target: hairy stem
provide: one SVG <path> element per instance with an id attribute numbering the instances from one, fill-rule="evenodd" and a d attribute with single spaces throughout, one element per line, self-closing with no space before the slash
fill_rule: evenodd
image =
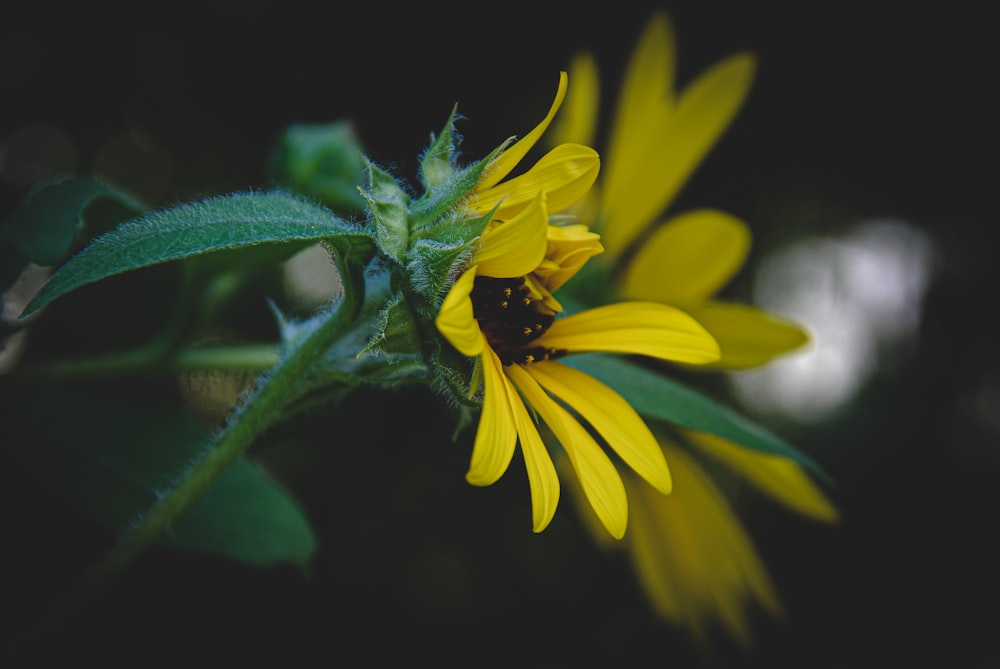
<path id="1" fill-rule="evenodd" d="M 362 290 L 345 290 L 343 298 L 331 309 L 318 317 L 309 333 L 297 340 L 295 346 L 284 355 L 270 371 L 261 376 L 255 390 L 234 415 L 224 430 L 209 444 L 200 457 L 178 479 L 174 487 L 161 496 L 154 506 L 123 534 L 101 563 L 88 573 L 78 588 L 62 606 L 58 607 L 56 615 L 61 617 L 82 605 L 105 586 L 118 573 L 125 569 L 159 538 L 264 431 L 283 417 L 288 403 L 301 395 L 296 390 L 307 376 L 311 368 L 352 324 L 360 309 Z"/>

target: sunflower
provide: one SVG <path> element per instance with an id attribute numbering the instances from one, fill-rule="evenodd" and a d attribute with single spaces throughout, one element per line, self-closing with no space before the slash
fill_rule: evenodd
<path id="1" fill-rule="evenodd" d="M 528 475 L 534 532 L 543 531 L 555 513 L 561 490 L 556 470 L 536 423 L 539 418 L 565 451 L 587 500 L 608 534 L 619 539 L 625 534 L 629 511 L 623 481 L 598 438 L 660 495 L 670 492 L 672 483 L 665 456 L 644 421 L 617 392 L 588 375 L 558 362 L 562 356 L 595 351 L 642 355 L 691 364 L 709 363 L 719 357 L 718 345 L 694 319 L 674 307 L 646 301 L 611 304 L 566 316 L 554 293 L 592 257 L 604 250 L 597 235 L 578 223 L 553 224 L 549 215 L 571 207 L 591 187 L 600 165 L 597 153 L 587 146 L 567 143 L 555 147 L 524 173 L 505 180 L 546 130 L 566 95 L 567 75 L 561 72 L 557 94 L 544 120 L 521 140 L 506 146 L 486 169 L 463 205 L 469 218 L 491 215 L 474 253 L 442 301 L 435 323 L 439 331 L 458 352 L 475 360 L 474 387 L 482 389 L 482 409 L 466 479 L 475 486 L 491 485 L 505 473 L 519 444 Z"/>
<path id="2" fill-rule="evenodd" d="M 692 173 L 734 118 L 750 89 L 756 66 L 754 55 L 740 52 L 713 65 L 678 93 L 675 84 L 675 38 L 668 14 L 654 12 L 636 43 L 625 72 L 607 142 L 602 178 L 575 208 L 579 221 L 600 230 L 608 251 L 600 260 L 613 276 L 613 298 L 649 301 L 675 306 L 699 321 L 720 345 L 721 358 L 701 366 L 702 370 L 734 371 L 763 365 L 806 344 L 810 337 L 801 327 L 756 306 L 714 298 L 717 292 L 737 273 L 747 258 L 752 237 L 746 223 L 717 209 L 699 209 L 661 218 Z M 649 423 L 676 475 L 671 496 L 652 495 L 643 481 L 626 474 L 624 481 L 630 501 L 631 529 L 625 543 L 645 590 L 659 614 L 703 637 L 707 621 L 717 619 L 738 640 L 750 642 L 746 604 L 752 600 L 777 617 L 783 611 L 770 578 L 746 530 L 710 473 L 719 464 L 793 511 L 818 521 L 835 522 L 839 513 L 797 462 L 783 456 L 756 451 L 707 433 Z M 590 53 L 577 54 L 569 67 L 575 86 L 554 134 L 559 140 L 593 143 L 599 122 L 600 84 L 596 62 Z"/>

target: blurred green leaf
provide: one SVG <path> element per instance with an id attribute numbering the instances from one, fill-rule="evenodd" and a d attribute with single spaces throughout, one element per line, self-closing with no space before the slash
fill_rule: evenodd
<path id="1" fill-rule="evenodd" d="M 281 192 L 254 193 L 250 192 L 217 197 L 149 214 L 121 225 L 113 231 L 99 237 L 59 269 L 26 308 L 23 317 L 55 299 L 79 287 L 120 273 L 169 261 L 211 253 L 267 244 L 299 244 L 309 241 L 325 241 L 338 250 L 339 256 L 348 262 L 365 261 L 372 256 L 374 245 L 372 239 L 363 229 L 338 217 L 328 210 L 297 196 Z"/>
<path id="2" fill-rule="evenodd" d="M 749 448 L 790 458 L 831 483 L 829 476 L 812 460 L 780 438 L 741 414 L 676 381 L 624 359 L 596 354 L 588 354 L 562 358 L 561 362 L 585 372 L 612 387 L 642 415 L 684 427 L 714 434 Z"/>
<path id="3" fill-rule="evenodd" d="M 5 446 L 47 485 L 107 529 L 120 533 L 153 504 L 158 493 L 196 457 L 212 435 L 181 409 L 67 391 L 38 389 L 28 392 L 6 392 L 1 398 L 10 418 L 5 425 Z M 180 548 L 210 553 L 261 566 L 289 562 L 305 569 L 316 548 L 312 529 L 299 506 L 280 485 L 246 457 L 230 466 L 203 496 L 197 500 L 160 541 Z"/>
<path id="4" fill-rule="evenodd" d="M 94 179 L 73 177 L 45 185 L 29 194 L 24 203 L 5 223 L 4 232 L 18 250 L 31 262 L 45 266 L 56 265 L 64 260 L 72 251 L 76 240 L 80 238 L 87 227 L 84 212 L 88 206 L 100 200 L 110 200 L 116 203 L 120 212 L 126 212 L 125 218 L 136 216 L 143 211 L 142 207 L 127 196 Z"/>

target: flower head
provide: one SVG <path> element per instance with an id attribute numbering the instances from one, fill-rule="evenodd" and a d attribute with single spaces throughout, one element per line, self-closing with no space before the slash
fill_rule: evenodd
<path id="1" fill-rule="evenodd" d="M 563 72 L 556 98 L 545 118 L 531 133 L 503 150 L 485 170 L 463 205 L 469 218 L 488 215 L 490 219 L 471 258 L 446 295 L 435 320 L 438 329 L 457 351 L 475 360 L 475 377 L 481 380 L 482 410 L 466 480 L 475 485 L 491 485 L 505 473 L 519 443 L 531 488 L 534 531 L 543 531 L 555 513 L 560 491 L 558 475 L 534 417 L 539 417 L 567 454 L 587 500 L 608 532 L 618 539 L 624 535 L 628 516 L 625 488 L 613 462 L 588 427 L 638 475 L 661 493 L 669 492 L 672 484 L 666 460 L 650 430 L 630 405 L 611 388 L 557 360 L 566 355 L 597 351 L 641 355 L 693 364 L 708 363 L 718 358 L 718 345 L 696 321 L 676 308 L 651 302 L 614 303 L 567 316 L 554 293 L 580 269 L 588 259 L 603 250 L 598 235 L 579 224 L 558 225 L 550 222 L 550 214 L 569 208 L 586 192 L 596 177 L 600 162 L 594 149 L 578 144 L 563 144 L 554 148 L 523 174 L 504 180 L 545 131 L 563 100 L 568 80 Z"/>

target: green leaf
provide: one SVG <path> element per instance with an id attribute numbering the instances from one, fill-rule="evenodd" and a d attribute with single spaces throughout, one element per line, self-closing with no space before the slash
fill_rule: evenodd
<path id="1" fill-rule="evenodd" d="M 121 533 L 154 503 L 159 492 L 193 460 L 210 438 L 209 432 L 181 410 L 113 398 L 49 390 L 43 395 L 40 390 L 26 393 L 7 393 L 3 400 L 14 419 L 4 426 L 11 438 L 5 446 L 49 487 L 108 530 Z M 202 497 L 183 514 L 160 541 L 183 549 L 211 553 L 259 566 L 288 562 L 305 569 L 315 550 L 315 537 L 300 507 L 279 484 L 246 457 L 231 465 Z"/>
<path id="2" fill-rule="evenodd" d="M 315 538 L 310 525 L 299 505 L 274 479 L 247 458 L 240 458 L 227 469 L 212 486 L 179 520 L 167 537 L 167 542 L 180 547 L 222 555 L 237 560 L 261 566 L 288 562 L 306 570 L 316 548 Z"/>
<path id="3" fill-rule="evenodd" d="M 624 359 L 597 354 L 586 354 L 563 358 L 559 361 L 587 373 L 612 387 L 642 415 L 684 427 L 714 434 L 754 450 L 788 457 L 818 475 L 828 483 L 832 483 L 828 475 L 812 460 L 780 438 L 741 414 L 682 384 Z"/>
<path id="4" fill-rule="evenodd" d="M 276 191 L 263 193 L 250 192 L 217 197 L 149 214 L 121 225 L 113 231 L 99 237 L 59 269 L 25 309 L 23 317 L 74 289 L 120 273 L 169 261 L 265 244 L 300 244 L 305 241 L 324 241 L 337 249 L 339 258 L 347 262 L 363 264 L 374 254 L 374 244 L 369 234 L 354 224 L 344 221 L 325 208 L 291 194 Z"/>
<path id="5" fill-rule="evenodd" d="M 85 226 L 84 209 L 93 204 L 107 205 L 102 200 L 114 202 L 128 212 L 126 218 L 140 214 L 144 208 L 127 196 L 94 179 L 88 178 L 69 178 L 42 186 L 28 195 L 23 205 L 5 222 L 4 233 L 30 262 L 45 266 L 55 265 L 63 261 L 72 250 L 74 243 L 81 235 Z"/>

